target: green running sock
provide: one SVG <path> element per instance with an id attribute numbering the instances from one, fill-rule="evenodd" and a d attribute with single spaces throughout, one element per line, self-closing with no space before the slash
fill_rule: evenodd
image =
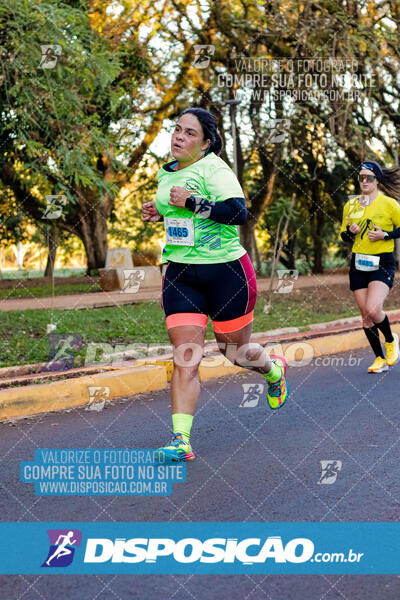
<path id="1" fill-rule="evenodd" d="M 188 444 L 190 443 L 190 433 L 192 425 L 193 419 L 193 415 L 189 414 L 179 413 L 175 413 L 177 414 L 172 414 L 172 418 L 173 432 L 178 433 L 176 432 L 182 433 L 183 441 Z"/>
<path id="2" fill-rule="evenodd" d="M 272 361 L 272 365 L 271 369 L 268 373 L 264 373 L 263 375 L 269 383 L 274 383 L 280 380 L 282 376 L 282 372 L 281 368 L 277 364 Z"/>

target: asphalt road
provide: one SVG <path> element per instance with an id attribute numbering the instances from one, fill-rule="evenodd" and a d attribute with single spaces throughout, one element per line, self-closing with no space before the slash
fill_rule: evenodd
<path id="1" fill-rule="evenodd" d="M 381 375 L 370 375 L 366 371 L 372 357 L 366 349 L 355 352 L 342 354 L 301 367 L 289 369 L 290 399 L 281 410 L 272 413 L 261 398 L 252 397 L 252 406 L 244 406 L 243 384 L 263 384 L 263 377 L 249 372 L 203 383 L 200 401 L 190 440 L 198 459 L 187 465 L 187 482 L 175 483 L 171 497 L 39 497 L 34 494 L 33 485 L 19 482 L 20 461 L 32 460 L 36 448 L 154 448 L 168 441 L 170 422 L 169 394 L 165 391 L 118 400 L 101 412 L 82 410 L 50 414 L 1 425 L 0 447 L 1 521 L 204 521 L 398 521 L 400 517 L 400 473 L 399 469 L 400 415 L 400 365 Z M 329 576 L 311 575 L 217 575 L 80 575 L 0 575 L 0 600 L 82 600 L 131 599 L 135 598 L 171 600 L 258 599 L 281 600 L 288 598 L 315 600 L 390 600 L 400 598 L 400 576 L 346 575 Z M 322 474 L 320 461 L 342 461 L 336 481 L 328 485 L 319 483 Z"/>

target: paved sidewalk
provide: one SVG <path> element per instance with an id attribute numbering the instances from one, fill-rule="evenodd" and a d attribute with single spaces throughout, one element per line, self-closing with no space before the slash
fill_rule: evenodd
<path id="1" fill-rule="evenodd" d="M 3 300 L 0 301 L 0 311 L 9 311 L 33 309 L 68 309 L 97 308 L 128 304 L 147 301 L 160 301 L 161 295 L 161 287 L 147 289 L 133 294 L 129 294 L 122 292 L 102 292 L 73 294 L 62 296 L 35 298 L 27 298 Z M 295 289 L 320 286 L 327 287 L 337 284 L 348 284 L 348 274 L 336 274 L 318 275 L 300 276 L 295 283 Z M 270 278 L 261 278 L 257 280 L 258 291 L 263 292 L 268 291 L 270 283 Z M 276 287 L 276 280 L 273 285 Z"/>

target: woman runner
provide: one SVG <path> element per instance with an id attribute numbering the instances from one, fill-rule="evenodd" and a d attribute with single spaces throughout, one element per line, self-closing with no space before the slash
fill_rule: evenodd
<path id="1" fill-rule="evenodd" d="M 359 178 L 362 195 L 347 202 L 344 207 L 342 224 L 340 232 L 342 239 L 352 243 L 351 267 L 349 272 L 350 288 L 353 292 L 362 316 L 364 331 L 376 358 L 368 369 L 369 373 L 382 373 L 399 360 L 399 342 L 398 335 L 392 332 L 388 318 L 383 309 L 383 304 L 393 284 L 395 272 L 394 245 L 393 239 L 400 236 L 400 229 L 393 229 L 400 226 L 400 207 L 396 199 L 400 199 L 400 169 L 396 167 L 391 169 L 382 168 L 376 161 L 367 161 L 362 164 L 359 171 Z M 379 336 L 379 330 L 384 335 L 386 354 L 385 359 Z"/>
<path id="2" fill-rule="evenodd" d="M 164 221 L 166 240 L 162 260 L 167 266 L 163 279 L 162 306 L 165 313 L 169 337 L 173 346 L 174 368 L 171 382 L 172 432 L 170 442 L 159 450 L 172 460 L 187 461 L 196 458 L 190 443 L 191 427 L 200 392 L 198 369 L 203 353 L 208 314 L 212 320 L 215 336 L 221 351 L 231 362 L 259 372 L 266 378 L 268 384 L 267 401 L 272 409 L 279 409 L 287 400 L 288 388 L 285 377 L 286 363 L 283 357 L 275 355 L 268 356 L 264 348 L 256 343 L 249 344 L 257 292 L 255 273 L 247 252 L 240 244 L 237 225 L 245 223 L 247 212 L 243 191 L 234 173 L 219 156 L 222 146 L 215 117 L 203 108 L 189 108 L 182 113 L 172 134 L 171 151 L 174 160 L 162 166 L 158 173 L 158 188 L 155 201 L 143 205 L 142 220 L 147 221 Z"/>

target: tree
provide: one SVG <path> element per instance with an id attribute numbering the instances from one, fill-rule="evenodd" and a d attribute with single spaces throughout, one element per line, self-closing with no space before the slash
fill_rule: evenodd
<path id="1" fill-rule="evenodd" d="M 119 36 L 115 35 L 115 27 L 107 26 L 106 5 L 94 2 L 90 20 L 88 2 L 72 3 L 45 0 L 39 4 L 31 0 L 7 0 L 0 10 L 0 35 L 3 71 L 1 92 L 2 108 L 0 138 L 6 148 L 0 163 L 0 180 L 11 191 L 20 209 L 40 225 L 46 208 L 46 196 L 65 197 L 66 201 L 56 227 L 81 237 L 87 256 L 88 270 L 104 266 L 107 247 L 107 222 L 113 215 L 116 195 L 121 187 L 126 184 L 160 129 L 183 85 L 183 76 L 191 58 L 189 44 L 174 84 L 170 87 L 165 79 L 159 87 L 160 95 L 155 106 L 148 105 L 145 111 L 140 108 L 144 95 L 140 90 L 140 83 L 151 77 L 151 48 L 138 40 L 137 23 L 152 3 L 144 2 L 133 10 L 133 2 L 125 2 L 125 14 L 118 19 Z M 40 54 L 44 28 L 52 51 L 44 57 Z M 140 128 L 147 127 L 143 139 L 139 141 Z"/>

